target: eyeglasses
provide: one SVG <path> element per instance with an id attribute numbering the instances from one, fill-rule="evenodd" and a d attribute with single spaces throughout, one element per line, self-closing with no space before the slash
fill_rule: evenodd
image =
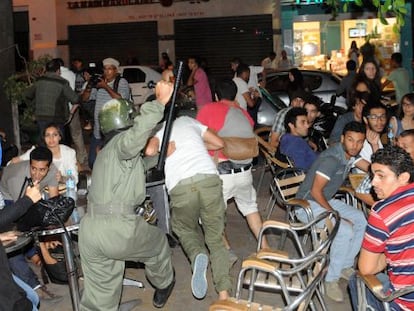
<path id="1" fill-rule="evenodd" d="M 385 115 L 368 115 L 367 118 L 373 120 L 386 120 L 387 118 L 387 116 Z"/>

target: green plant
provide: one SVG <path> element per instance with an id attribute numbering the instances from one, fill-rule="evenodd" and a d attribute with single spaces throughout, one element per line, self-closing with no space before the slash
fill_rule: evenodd
<path id="1" fill-rule="evenodd" d="M 3 85 L 4 90 L 11 104 L 17 106 L 19 112 L 18 121 L 21 129 L 29 129 L 35 126 L 34 112 L 35 106 L 31 103 L 26 103 L 24 100 L 24 91 L 37 80 L 44 72 L 45 64 L 53 58 L 49 55 L 45 55 L 26 63 L 26 70 L 12 75 L 6 79 Z"/>
<path id="2" fill-rule="evenodd" d="M 396 22 L 393 26 L 394 33 L 399 33 L 400 27 L 405 26 L 405 17 L 408 12 L 406 6 L 405 7 L 406 1 L 404 0 L 387 0 L 383 1 L 379 0 L 369 0 L 373 6 L 377 8 L 377 16 L 383 24 L 388 25 L 386 17 L 390 14 L 396 17 Z M 343 11 L 346 12 L 348 11 L 350 1 L 334 0 L 326 0 L 327 5 L 332 8 L 332 13 L 334 17 L 338 15 L 338 10 L 342 7 Z M 358 6 L 363 7 L 365 4 L 363 0 L 356 0 L 352 3 L 354 3 Z"/>

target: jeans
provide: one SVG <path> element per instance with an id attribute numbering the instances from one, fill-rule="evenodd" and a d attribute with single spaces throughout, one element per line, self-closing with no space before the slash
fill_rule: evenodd
<path id="1" fill-rule="evenodd" d="M 38 311 L 39 299 L 38 295 L 37 294 L 33 288 L 32 288 L 27 284 L 13 274 L 13 278 L 16 284 L 26 292 L 26 295 L 27 299 L 31 301 L 33 305 L 32 311 Z"/>
<path id="2" fill-rule="evenodd" d="M 97 154 L 97 150 L 96 152 L 97 147 L 102 147 L 104 143 L 103 139 L 99 139 L 97 138 L 92 134 L 90 142 L 89 152 L 88 159 L 88 163 L 90 168 L 92 169 L 93 167 L 94 162 L 95 162 Z"/>
<path id="3" fill-rule="evenodd" d="M 384 307 L 382 302 L 376 298 L 374 294 L 367 288 L 365 290 L 365 297 L 367 305 L 365 308 L 369 310 L 384 311 Z M 358 311 L 358 306 L 360 302 L 358 300 L 358 296 L 357 279 L 356 274 L 351 276 L 349 283 L 349 290 L 351 298 L 352 307 L 354 311 Z M 390 283 L 389 279 L 387 275 L 383 273 L 380 273 L 376 275 L 379 280 L 383 286 L 383 292 L 387 292 L 390 288 Z M 390 310 L 394 311 L 401 310 L 401 309 L 395 302 L 389 302 Z M 371 309 L 366 308 L 369 306 Z"/>
<path id="4" fill-rule="evenodd" d="M 334 210 L 338 211 L 341 218 L 341 222 L 336 236 L 334 239 L 330 248 L 330 262 L 325 280 L 330 282 L 339 280 L 342 270 L 345 268 L 353 267 L 355 259 L 360 250 L 367 222 L 363 212 L 353 207 L 346 204 L 342 201 L 336 199 L 332 199 L 328 202 Z M 314 201 L 310 200 L 309 201 L 314 217 L 327 210 Z M 303 209 L 296 212 L 298 218 L 303 222 L 307 222 L 307 216 Z"/>
<path id="5" fill-rule="evenodd" d="M 28 284 L 30 287 L 34 288 L 40 285 L 40 283 L 36 275 L 33 271 L 28 264 L 24 255 L 22 254 L 18 254 L 18 255 L 11 257 L 9 257 L 9 262 L 12 272 L 24 282 Z"/>

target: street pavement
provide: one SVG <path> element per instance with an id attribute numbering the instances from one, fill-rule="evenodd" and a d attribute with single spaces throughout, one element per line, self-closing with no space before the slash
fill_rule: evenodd
<path id="1" fill-rule="evenodd" d="M 176 272 L 176 282 L 175 287 L 170 298 L 165 306 L 162 310 L 176 311 L 191 310 L 208 310 L 209 306 L 217 297 L 212 281 L 210 268 L 207 275 L 209 287 L 206 297 L 202 300 L 198 300 L 192 296 L 190 284 L 191 280 L 191 268 L 188 260 L 179 246 L 171 249 L 172 253 L 173 264 Z M 227 212 L 227 235 L 233 250 L 238 255 L 239 259 L 230 271 L 234 281 L 234 285 L 233 294 L 235 290 L 236 277 L 241 266 L 241 260 L 247 257 L 256 250 L 256 241 L 249 229 L 245 220 L 236 208 L 234 202 L 229 202 Z M 152 306 L 152 299 L 154 290 L 145 278 L 144 269 L 140 268 L 126 268 L 126 277 L 144 282 L 145 288 L 141 289 L 134 287 L 124 286 L 122 297 L 122 302 L 129 301 L 133 299 L 140 299 L 141 303 L 131 311 L 146 310 L 159 310 Z M 40 311 L 68 311 L 72 309 L 68 285 L 47 284 L 48 288 L 55 293 L 63 296 L 63 299 L 58 303 L 54 303 L 41 302 Z M 258 206 L 262 215 L 266 214 L 264 210 L 270 194 L 269 189 L 270 173 L 266 173 L 262 187 L 258 192 Z M 348 294 L 345 294 L 346 300 L 341 303 L 337 303 L 325 297 L 328 306 L 328 310 L 343 311 L 347 311 L 351 310 Z M 266 302 L 280 305 L 281 299 L 280 295 L 275 293 L 258 293 L 256 297 Z M 284 217 L 284 211 L 277 207 L 272 215 L 272 219 L 282 220 Z M 262 168 L 259 166 L 253 172 L 255 183 L 256 184 Z M 346 281 L 341 280 L 341 287 L 345 292 L 346 288 Z M 38 274 L 40 269 L 34 267 Z M 82 287 L 82 278 L 79 285 Z"/>

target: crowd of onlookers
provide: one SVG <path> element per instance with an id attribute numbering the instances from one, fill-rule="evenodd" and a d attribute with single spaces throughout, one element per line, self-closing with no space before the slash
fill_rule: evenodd
<path id="1" fill-rule="evenodd" d="M 47 188 L 49 197 L 57 196 L 69 173 L 78 181 L 79 172 L 92 170 L 92 180 L 88 196 L 88 212 L 80 224 L 79 241 L 85 285 L 81 308 L 113 310 L 117 308 L 121 291 L 124 262 L 128 260 L 145 262 L 147 276 L 155 288 L 153 304 L 159 308 L 164 306 L 174 287 L 175 276 L 165 234 L 136 215 L 135 210 L 145 199 L 145 172 L 148 168 L 147 158 L 158 154 L 164 134 L 170 135 L 165 166 L 165 182 L 170 200 L 172 229 L 189 259 L 193 273 L 191 284 L 193 295 L 201 300 L 207 293 L 206 270 L 211 263 L 215 288 L 221 299 L 228 299 L 232 285 L 229 270 L 237 258 L 225 234 L 226 201 L 233 197 L 256 239 L 262 225 L 253 184 L 252 170 L 254 154 L 230 157 L 226 138 L 238 138 L 238 146 L 245 146 L 253 137 L 262 96 L 261 89 L 266 87 L 266 75 L 275 70 L 289 70 L 289 83 L 286 90 L 291 104 L 277 113 L 269 137 L 269 143 L 275 156 L 286 156 L 294 166 L 303 170 L 306 176 L 295 197 L 309 201 L 313 216 L 331 209 L 337 210 L 342 218 L 338 233 L 330 249 L 330 263 L 325 282 L 326 295 L 335 301 L 344 301 L 344 295 L 339 285 L 339 278 L 350 280 L 353 303 L 356 307 L 355 267 L 364 273 L 378 273 L 388 267 L 388 278 L 383 279 L 395 290 L 410 282 L 405 279 L 412 271 L 411 263 L 401 264 L 414 242 L 410 237 L 411 183 L 414 178 L 414 99 L 407 70 L 402 67 L 401 53 L 391 54 L 391 73 L 382 76 L 377 61 L 371 57 L 365 57 L 360 64 L 351 57 L 347 64 L 348 73 L 342 80 L 336 94 L 347 98 L 348 111 L 338 117 L 328 137 L 317 136 L 316 120 L 320 117 L 322 102 L 304 82 L 301 71 L 294 67 L 283 50 L 280 60 L 273 51 L 257 66 L 248 65 L 235 56 L 229 63 L 234 75 L 217 82 L 213 90 L 202 62 L 197 56 L 188 57 L 189 76 L 182 84 L 192 89 L 197 111 L 196 119 L 185 116 L 177 118 L 170 129 L 168 123 L 154 129 L 164 116 L 164 110 L 173 92 L 174 72 L 173 65 L 165 52 L 162 56 L 163 80 L 155 86 L 155 100 L 143 105 L 132 120 L 131 90 L 126 79 L 118 74 L 120 62 L 112 57 L 102 60 L 103 74 L 98 76 L 86 71 L 81 59 L 74 59 L 69 70 L 60 58 L 52 59 L 46 64 L 45 74 L 25 91 L 25 100 L 35 103 L 35 115 L 41 138 L 38 145 L 11 159 L 3 171 L 0 183 L 2 227 L 3 232 L 40 198 L 40 192 Z M 48 253 L 59 245 L 60 241 L 48 241 L 4 260 L 1 272 L 8 279 L 4 284 L 12 293 L 10 303 L 22 306 L 13 310 L 37 310 L 39 298 L 57 301 L 62 298 L 52 293 L 40 282 L 26 260 L 51 268 L 59 262 Z M 372 209 L 368 220 L 363 212 L 334 197 L 350 173 L 366 174 L 354 195 Z M 395 105 L 385 104 L 381 92 L 391 82 L 397 95 Z M 396 306 L 412 307 L 410 295 L 395 302 Z M 308 214 L 298 208 L 295 215 L 301 222 L 309 222 Z M 84 129 L 92 130 L 88 151 L 83 140 Z M 2 241 L 17 239 L 16 233 L 8 232 L 0 235 Z M 69 131 L 73 149 L 61 141 L 70 136 L 64 132 Z M 404 209 L 408 216 L 401 216 L 399 209 Z M 267 240 L 263 238 L 262 247 L 268 247 Z M 359 254 L 360 259 L 357 268 L 354 262 Z M 0 296 L 7 292 L 1 287 Z"/>

